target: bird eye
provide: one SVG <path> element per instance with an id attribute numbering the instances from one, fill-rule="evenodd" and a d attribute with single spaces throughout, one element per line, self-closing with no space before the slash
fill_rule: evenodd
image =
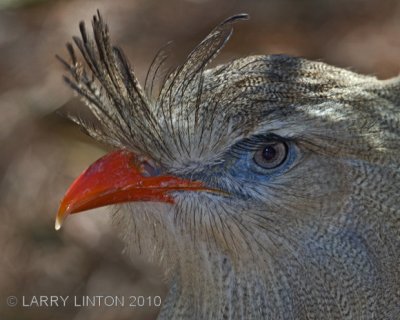
<path id="1" fill-rule="evenodd" d="M 277 167 L 284 163 L 287 157 L 288 152 L 288 148 L 287 144 L 281 141 L 270 142 L 266 144 L 254 154 L 254 160 L 256 164 L 265 169 L 272 169 Z"/>

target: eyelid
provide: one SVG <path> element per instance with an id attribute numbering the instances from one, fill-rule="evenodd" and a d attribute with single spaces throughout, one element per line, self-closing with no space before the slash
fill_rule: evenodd
<path id="1" fill-rule="evenodd" d="M 231 147 L 230 152 L 233 156 L 238 157 L 242 156 L 244 153 L 257 151 L 260 148 L 268 143 L 278 142 L 282 142 L 288 144 L 291 140 L 279 136 L 271 133 L 265 134 L 260 134 L 249 137 L 242 140 L 237 143 Z"/>

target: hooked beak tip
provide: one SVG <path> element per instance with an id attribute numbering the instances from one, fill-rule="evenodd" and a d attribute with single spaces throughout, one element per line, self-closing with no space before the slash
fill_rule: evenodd
<path id="1" fill-rule="evenodd" d="M 62 225 L 62 221 L 60 221 L 60 218 L 59 220 L 57 216 L 55 223 L 55 229 L 56 231 L 60 230 Z"/>
<path id="2" fill-rule="evenodd" d="M 71 212 L 71 206 L 65 206 L 64 201 L 62 201 L 58 210 L 55 221 L 55 229 L 56 231 L 60 230 L 63 224 L 65 219 Z"/>

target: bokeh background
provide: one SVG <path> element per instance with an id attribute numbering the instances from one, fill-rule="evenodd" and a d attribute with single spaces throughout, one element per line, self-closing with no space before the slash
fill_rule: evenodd
<path id="1" fill-rule="evenodd" d="M 318 60 L 382 78 L 396 76 L 400 69 L 400 2 L 395 0 L 273 0 L 257 1 L 167 0 L 118 0 L 112 1 L 62 0 L 0 0 L 0 320 L 17 319 L 154 319 L 159 311 L 157 307 L 128 308 L 94 307 L 23 307 L 21 299 L 41 295 L 86 296 L 104 295 L 113 296 L 165 296 L 166 289 L 162 283 L 161 271 L 149 265 L 140 257 L 129 260 L 123 253 L 123 246 L 112 228 L 107 208 L 71 217 L 60 232 L 54 231 L 54 218 L 59 201 L 68 186 L 78 174 L 92 162 L 106 152 L 107 148 L 89 139 L 75 126 L 58 115 L 56 111 L 71 108 L 85 108 L 62 82 L 63 69 L 53 56 L 57 53 L 66 56 L 64 44 L 77 34 L 79 20 L 85 20 L 88 24 L 96 9 L 100 9 L 110 27 L 113 41 L 124 49 L 140 80 L 144 80 L 147 69 L 157 51 L 169 41 L 174 40 L 170 61 L 171 66 L 179 64 L 196 44 L 219 22 L 232 14 L 246 12 L 252 16 L 250 21 L 236 24 L 234 36 L 215 63 L 219 63 L 238 57 L 254 54 L 284 53 Z M 7 306 L 7 296 L 14 296 L 20 301 L 16 307 Z"/>

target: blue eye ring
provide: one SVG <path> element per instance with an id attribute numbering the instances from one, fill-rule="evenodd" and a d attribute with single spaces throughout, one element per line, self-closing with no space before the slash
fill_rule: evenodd
<path id="1" fill-rule="evenodd" d="M 273 140 L 264 144 L 254 153 L 253 160 L 258 166 L 264 169 L 275 169 L 285 163 L 288 157 L 289 149 L 288 145 L 284 141 L 278 140 Z"/>

